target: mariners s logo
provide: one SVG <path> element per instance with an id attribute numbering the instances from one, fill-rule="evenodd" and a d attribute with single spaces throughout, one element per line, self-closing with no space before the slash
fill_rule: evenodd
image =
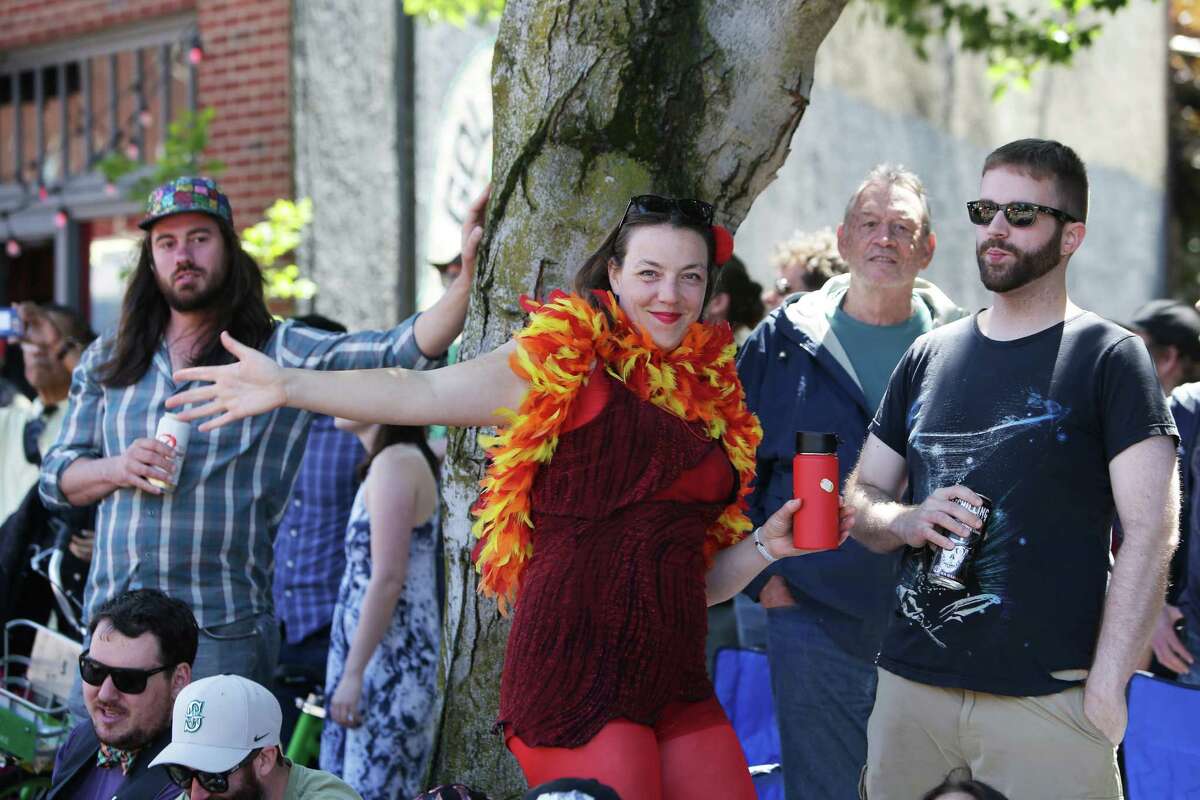
<path id="1" fill-rule="evenodd" d="M 185 712 L 184 723 L 185 732 L 194 733 L 198 732 L 201 727 L 203 720 L 203 709 L 204 701 L 200 700 L 192 700 L 188 705 Z"/>

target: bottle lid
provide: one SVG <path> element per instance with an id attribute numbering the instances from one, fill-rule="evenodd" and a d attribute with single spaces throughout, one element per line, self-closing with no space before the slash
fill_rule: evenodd
<path id="1" fill-rule="evenodd" d="M 799 431 L 795 435 L 796 452 L 806 454 L 832 454 L 837 453 L 838 437 L 832 433 Z"/>

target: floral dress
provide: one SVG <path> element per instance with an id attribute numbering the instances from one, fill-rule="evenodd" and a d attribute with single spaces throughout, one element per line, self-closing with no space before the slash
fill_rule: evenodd
<path id="1" fill-rule="evenodd" d="M 367 800 L 395 800 L 416 795 L 433 747 L 433 716 L 440 634 L 435 561 L 437 530 L 436 515 L 412 530 L 405 584 L 388 629 L 365 668 L 361 703 L 362 723 L 358 728 L 345 728 L 327 717 L 321 739 L 320 768 L 340 776 Z M 370 530 L 364 487 L 360 487 L 348 522 L 345 545 L 346 570 L 340 585 L 332 626 L 327 672 L 326 697 L 331 698 L 341 678 L 358 622 L 371 571 Z"/>

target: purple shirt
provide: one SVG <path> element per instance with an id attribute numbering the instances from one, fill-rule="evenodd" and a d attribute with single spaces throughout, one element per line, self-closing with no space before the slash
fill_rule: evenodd
<path id="1" fill-rule="evenodd" d="M 126 777 L 119 768 L 99 768 L 93 765 L 85 770 L 87 774 L 76 790 L 73 795 L 74 800 L 111 800 L 125 784 Z M 171 800 L 179 796 L 180 788 L 172 783 L 168 783 L 154 796 L 154 800 Z"/>

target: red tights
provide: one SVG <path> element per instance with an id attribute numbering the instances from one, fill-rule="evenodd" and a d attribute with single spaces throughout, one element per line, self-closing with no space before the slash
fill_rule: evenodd
<path id="1" fill-rule="evenodd" d="M 506 726 L 506 744 L 518 761 L 531 787 L 563 777 L 592 778 L 615 789 L 623 800 L 672 800 L 676 798 L 720 797 L 724 800 L 755 800 L 756 795 L 739 742 L 716 698 L 693 703 L 675 703 L 667 706 L 653 727 L 618 718 L 608 723 L 587 743 L 579 748 L 529 747 Z"/>

